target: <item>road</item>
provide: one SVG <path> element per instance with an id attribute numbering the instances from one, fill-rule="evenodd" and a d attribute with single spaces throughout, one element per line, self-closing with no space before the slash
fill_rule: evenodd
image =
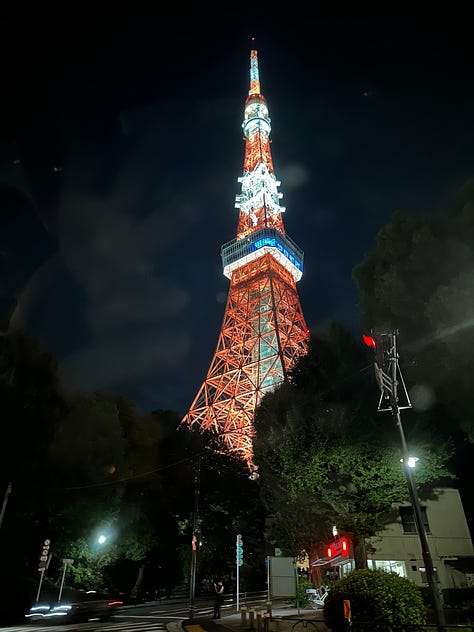
<path id="1" fill-rule="evenodd" d="M 8 627 L 0 627 L 0 632 L 123 632 L 164 632 L 169 623 L 179 623 L 190 618 L 197 619 L 211 619 L 213 614 L 213 598 L 203 599 L 196 599 L 194 606 L 193 617 L 190 617 L 190 606 L 188 600 L 166 600 L 134 606 L 126 606 L 122 608 L 108 621 L 91 620 L 83 623 L 72 623 L 68 624 L 60 623 L 51 624 L 47 621 L 39 622 L 30 621 L 20 625 Z M 263 605 L 266 599 L 267 591 L 256 591 L 258 592 L 241 593 L 240 603 L 249 606 Z M 223 613 L 236 613 L 235 596 L 229 594 L 224 596 Z"/>
<path id="2" fill-rule="evenodd" d="M 64 624 L 56 623 L 52 625 L 45 622 L 30 622 L 17 626 L 0 628 L 1 632 L 89 632 L 93 631 L 104 632 L 163 632 L 168 624 L 172 622 L 178 622 L 189 618 L 190 612 L 189 603 L 172 603 L 165 602 L 152 605 L 147 604 L 134 607 L 124 607 L 108 621 L 91 620 L 87 622 Z M 194 603 L 194 618 L 211 617 L 213 612 L 213 602 L 208 600 Z M 223 608 L 234 609 L 231 597 Z"/>

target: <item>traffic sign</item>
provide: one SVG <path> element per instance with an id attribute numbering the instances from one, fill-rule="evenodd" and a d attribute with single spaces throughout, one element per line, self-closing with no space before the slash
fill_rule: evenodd
<path id="1" fill-rule="evenodd" d="M 239 567 L 243 565 L 243 542 L 241 534 L 238 534 L 236 540 L 236 563 Z"/>
<path id="2" fill-rule="evenodd" d="M 51 541 L 50 539 L 45 539 L 42 549 L 38 566 L 38 571 L 43 573 L 46 569 L 49 556 Z"/>

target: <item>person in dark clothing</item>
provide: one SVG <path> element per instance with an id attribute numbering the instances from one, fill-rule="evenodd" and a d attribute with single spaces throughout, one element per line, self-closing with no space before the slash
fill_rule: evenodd
<path id="1" fill-rule="evenodd" d="M 215 596 L 214 605 L 214 614 L 213 619 L 219 619 L 221 616 L 221 606 L 224 602 L 223 594 L 224 590 L 223 581 L 218 581 L 220 582 L 214 583 Z"/>

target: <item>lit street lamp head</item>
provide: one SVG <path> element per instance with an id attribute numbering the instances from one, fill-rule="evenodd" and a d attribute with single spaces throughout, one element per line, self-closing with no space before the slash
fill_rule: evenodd
<path id="1" fill-rule="evenodd" d="M 409 456 L 407 460 L 407 466 L 411 468 L 415 468 L 416 467 L 416 463 L 420 460 L 419 459 L 418 457 Z M 402 463 L 405 461 L 403 460 L 405 459 L 401 458 L 400 461 Z"/>

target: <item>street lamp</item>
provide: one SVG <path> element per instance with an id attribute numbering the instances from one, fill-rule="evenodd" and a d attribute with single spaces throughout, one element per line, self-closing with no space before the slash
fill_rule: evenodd
<path id="1" fill-rule="evenodd" d="M 407 466 L 411 468 L 415 468 L 416 467 L 416 463 L 420 460 L 419 459 L 418 457 L 409 456 L 407 459 Z M 404 463 L 404 459 L 402 457 L 399 462 Z"/>
<path id="2" fill-rule="evenodd" d="M 365 344 L 375 350 L 375 359 L 374 365 L 376 379 L 381 392 L 378 409 L 379 412 L 390 411 L 399 433 L 402 450 L 402 461 L 406 477 L 408 490 L 421 547 L 425 570 L 432 599 L 439 630 L 444 630 L 445 620 L 441 595 L 437 582 L 433 562 L 422 515 L 420 503 L 412 471 L 418 459 L 414 457 L 410 457 L 400 413 L 402 409 L 411 408 L 411 404 L 405 384 L 399 367 L 397 345 L 397 331 L 384 332 L 374 336 L 363 336 Z M 398 391 L 399 380 L 403 389 L 407 405 L 400 405 Z"/>
<path id="3" fill-rule="evenodd" d="M 102 534 L 98 536 L 97 540 L 100 545 L 104 544 L 108 537 Z"/>

